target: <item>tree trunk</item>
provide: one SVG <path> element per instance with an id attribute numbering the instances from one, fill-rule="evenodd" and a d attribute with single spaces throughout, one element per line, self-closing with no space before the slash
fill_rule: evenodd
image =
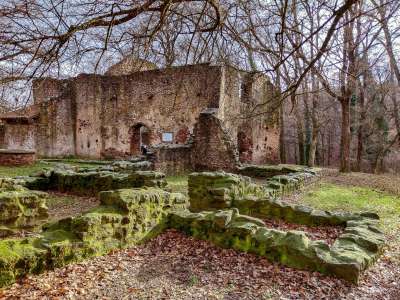
<path id="1" fill-rule="evenodd" d="M 291 100 L 293 107 L 294 105 L 294 111 L 296 122 L 297 127 L 298 147 L 298 154 L 299 160 L 298 158 L 297 163 L 301 165 L 305 165 L 305 148 L 304 127 L 301 114 L 294 94 L 291 96 Z"/>
<path id="2" fill-rule="evenodd" d="M 287 161 L 285 140 L 285 136 L 284 117 L 284 110 L 283 103 L 280 108 L 280 133 L 279 137 L 280 143 L 280 159 L 281 163 L 285 164 Z"/>
<path id="3" fill-rule="evenodd" d="M 319 84 L 318 84 L 315 72 L 312 72 L 312 100 L 311 119 L 312 125 L 311 138 L 309 147 L 308 158 L 308 166 L 313 167 L 315 164 L 317 147 L 318 143 L 319 127 L 319 123 L 318 116 L 317 116 L 319 108 L 318 103 L 319 105 L 319 98 L 318 100 L 319 94 Z"/>
<path id="4" fill-rule="evenodd" d="M 318 129 L 313 128 L 312 135 L 311 143 L 310 144 L 308 160 L 308 165 L 309 167 L 313 167 L 315 164 L 316 152 L 317 148 L 318 136 Z"/>
<path id="5" fill-rule="evenodd" d="M 358 141 L 357 148 L 357 160 L 356 171 L 361 171 L 363 154 L 364 149 L 363 144 L 363 138 L 364 140 L 363 132 L 364 128 L 363 124 L 364 124 L 366 118 L 365 103 L 365 89 L 367 88 L 365 82 L 366 82 L 366 78 L 364 76 L 364 84 L 362 87 L 360 83 L 360 97 L 359 101 L 360 111 L 360 117 L 359 121 L 357 143 Z"/>
<path id="6" fill-rule="evenodd" d="M 285 127 L 285 121 L 284 117 L 285 109 L 284 104 L 283 102 L 280 106 L 279 111 L 279 129 L 280 127 L 279 135 L 279 142 L 280 162 L 282 163 L 286 163 L 287 161 L 287 151 L 285 141 L 286 132 Z M 280 92 L 281 86 L 281 76 L 279 72 L 277 72 L 276 82 L 276 86 L 279 90 Z"/>
<path id="7" fill-rule="evenodd" d="M 345 97 L 340 100 L 342 111 L 341 137 L 341 142 L 340 165 L 340 172 L 351 172 L 350 161 L 350 146 L 351 142 L 350 125 L 350 97 Z"/>
<path id="8" fill-rule="evenodd" d="M 395 72 L 393 70 L 390 77 L 390 78 L 393 85 L 391 93 L 391 98 L 393 105 L 393 112 L 395 124 L 397 132 L 397 135 L 400 137 L 400 125 L 399 106 L 397 100 L 397 89 L 393 88 L 396 84 L 393 73 Z M 398 142 L 400 146 L 400 138 L 399 138 Z"/>

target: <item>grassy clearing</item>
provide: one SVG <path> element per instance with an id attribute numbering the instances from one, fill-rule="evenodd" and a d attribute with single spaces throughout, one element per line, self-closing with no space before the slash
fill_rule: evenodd
<path id="1" fill-rule="evenodd" d="M 321 184 L 317 184 L 305 193 L 301 201 L 303 203 L 310 206 L 326 210 L 349 211 L 353 212 L 366 211 L 370 211 L 378 213 L 381 218 L 382 229 L 388 234 L 393 234 L 393 232 L 400 230 L 399 224 L 400 216 L 400 197 L 395 195 L 365 187 L 336 185 L 331 183 L 323 182 Z"/>
<path id="2" fill-rule="evenodd" d="M 393 264 L 392 267 L 398 268 L 400 264 L 400 198 L 399 194 L 393 193 L 393 188 L 388 189 L 384 189 L 384 186 L 390 186 L 389 182 L 385 181 L 385 185 L 380 184 L 379 189 L 373 182 L 382 179 L 369 174 L 371 182 L 369 186 L 367 180 L 357 184 L 360 175 L 354 176 L 348 174 L 341 176 L 340 183 L 330 178 L 326 178 L 319 184 L 315 185 L 306 191 L 300 197 L 299 201 L 303 204 L 325 210 L 349 211 L 353 212 L 370 211 L 378 213 L 381 218 L 381 228 L 385 233 L 387 240 L 387 245 L 384 254 L 385 259 Z M 346 184 L 342 183 L 348 179 Z M 364 180 L 368 176 L 363 176 Z"/>
<path id="3" fill-rule="evenodd" d="M 0 176 L 3 177 L 28 176 L 36 172 L 42 171 L 45 168 L 49 168 L 50 166 L 49 164 L 45 164 L 39 162 L 32 165 L 26 166 L 11 167 L 7 166 L 0 166 Z"/>

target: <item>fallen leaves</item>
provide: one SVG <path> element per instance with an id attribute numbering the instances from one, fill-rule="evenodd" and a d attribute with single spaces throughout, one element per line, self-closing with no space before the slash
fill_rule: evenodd
<path id="1" fill-rule="evenodd" d="M 368 273 L 359 286 L 352 286 L 338 279 L 324 276 L 316 272 L 302 271 L 284 267 L 278 264 L 271 263 L 265 259 L 254 255 L 218 248 L 207 242 L 193 239 L 175 231 L 167 231 L 144 245 L 114 252 L 110 254 L 77 264 L 68 266 L 43 274 L 26 278 L 0 294 L 0 298 L 15 299 L 398 299 L 400 267 L 389 261 L 382 260 Z"/>
<path id="2" fill-rule="evenodd" d="M 285 231 L 292 230 L 304 231 L 308 237 L 312 240 L 321 240 L 326 241 L 331 246 L 337 238 L 343 233 L 345 227 L 337 226 L 308 226 L 285 222 L 284 220 L 279 219 L 266 219 L 264 221 L 268 227 Z"/>

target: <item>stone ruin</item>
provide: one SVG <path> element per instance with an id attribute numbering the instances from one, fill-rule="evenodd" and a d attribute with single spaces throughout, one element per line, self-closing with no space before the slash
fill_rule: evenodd
<path id="1" fill-rule="evenodd" d="M 12 166 L 31 165 L 35 163 L 36 161 L 36 155 L 35 151 L 29 150 L 24 150 L 4 149 L 0 149 L 0 165 L 7 166 Z"/>
<path id="2" fill-rule="evenodd" d="M 48 211 L 46 204 L 47 194 L 43 192 L 30 190 L 24 187 L 13 180 L 0 178 L 0 237 L 6 237 L 21 229 L 34 227 L 44 220 L 48 217 Z"/>
<path id="3" fill-rule="evenodd" d="M 131 171 L 126 173 L 109 171 L 96 171 L 86 168 L 59 167 L 31 176 L 5 180 L 0 191 L 0 213 L 4 235 L 28 226 L 40 226 L 35 235 L 22 238 L 11 237 L 0 240 L 0 286 L 9 285 L 19 278 L 28 274 L 35 274 L 67 264 L 98 255 L 106 254 L 112 250 L 122 248 L 142 242 L 161 232 L 166 226 L 168 213 L 174 210 L 184 210 L 187 206 L 187 200 L 184 195 L 168 192 L 164 174 L 151 171 Z M 61 191 L 79 195 L 98 195 L 100 202 L 99 206 L 81 215 L 65 218 L 55 222 L 43 223 L 43 218 L 47 217 L 47 209 L 45 205 L 46 194 L 43 190 Z"/>
<path id="4" fill-rule="evenodd" d="M 5 286 L 26 275 L 38 273 L 97 255 L 105 254 L 112 250 L 128 247 L 143 242 L 169 228 L 175 229 L 200 239 L 207 240 L 219 246 L 253 253 L 290 267 L 324 273 L 356 283 L 364 270 L 374 262 L 381 252 L 384 244 L 384 235 L 378 228 L 379 217 L 373 213 L 341 213 L 317 210 L 307 207 L 285 203 L 279 200 L 280 196 L 302 187 L 318 178 L 318 170 L 289 166 L 246 166 L 242 172 L 263 178 L 264 184 L 254 184 L 248 176 L 219 172 L 206 172 L 194 173 L 189 176 L 189 197 L 169 191 L 164 174 L 152 171 L 129 170 L 129 167 L 119 164 L 116 172 L 116 166 L 100 166 L 97 171 L 92 168 L 57 167 L 32 176 L 12 179 L 2 179 L 0 193 L 1 220 L 4 228 L 32 225 L 37 221 L 42 222 L 47 213 L 45 204 L 46 192 L 36 190 L 55 190 L 85 195 L 98 194 L 101 205 L 83 214 L 44 224 L 35 236 L 20 238 L 6 238 L 0 240 L 0 286 Z M 279 219 L 291 223 L 312 226 L 329 225 L 343 227 L 343 233 L 330 245 L 320 240 L 310 240 L 304 232 L 292 230 L 287 231 L 270 228 L 264 223 L 265 219 Z"/>
<path id="5" fill-rule="evenodd" d="M 194 173 L 189 176 L 189 190 L 190 204 L 189 211 L 173 212 L 170 217 L 170 227 L 174 228 L 200 239 L 208 240 L 219 246 L 257 254 L 290 267 L 307 270 L 316 271 L 338 277 L 354 283 L 358 282 L 361 273 L 373 263 L 381 253 L 384 243 L 384 234 L 378 229 L 379 217 L 376 213 L 341 213 L 317 210 L 305 206 L 289 204 L 281 201 L 276 197 L 290 190 L 294 190 L 305 184 L 316 173 L 307 171 L 273 176 L 262 186 L 254 184 L 247 179 L 237 175 L 225 173 Z M 322 240 L 314 241 L 310 240 L 303 231 L 286 231 L 269 228 L 262 219 L 279 219 L 291 223 L 312 226 L 342 226 L 344 230 L 331 246 Z"/>
<path id="6" fill-rule="evenodd" d="M 148 147 L 153 169 L 167 173 L 209 170 L 235 171 L 239 163 L 279 163 L 279 115 L 277 91 L 266 76 L 261 73 L 249 73 L 229 66 L 204 64 L 156 69 L 152 63 L 126 58 L 103 75 L 93 74 L 81 74 L 74 78 L 59 80 L 51 77 L 33 80 L 33 104 L 26 108 L 0 115 L 0 148 L 12 150 L 24 150 L 35 151 L 38 157 L 47 158 L 80 157 L 94 159 L 129 159 L 140 155 L 142 146 Z"/>

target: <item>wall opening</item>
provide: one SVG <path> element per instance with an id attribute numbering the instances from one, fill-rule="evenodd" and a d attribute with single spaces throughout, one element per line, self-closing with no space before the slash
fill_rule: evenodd
<path id="1" fill-rule="evenodd" d="M 247 163 L 252 161 L 253 151 L 253 142 L 251 138 L 244 132 L 243 131 L 239 131 L 237 135 L 238 149 L 240 162 Z"/>
<path id="2" fill-rule="evenodd" d="M 141 123 L 138 123 L 131 128 L 131 142 L 130 146 L 131 150 L 131 155 L 138 155 L 142 154 L 142 147 L 148 148 L 151 144 L 151 133 L 148 127 Z"/>

